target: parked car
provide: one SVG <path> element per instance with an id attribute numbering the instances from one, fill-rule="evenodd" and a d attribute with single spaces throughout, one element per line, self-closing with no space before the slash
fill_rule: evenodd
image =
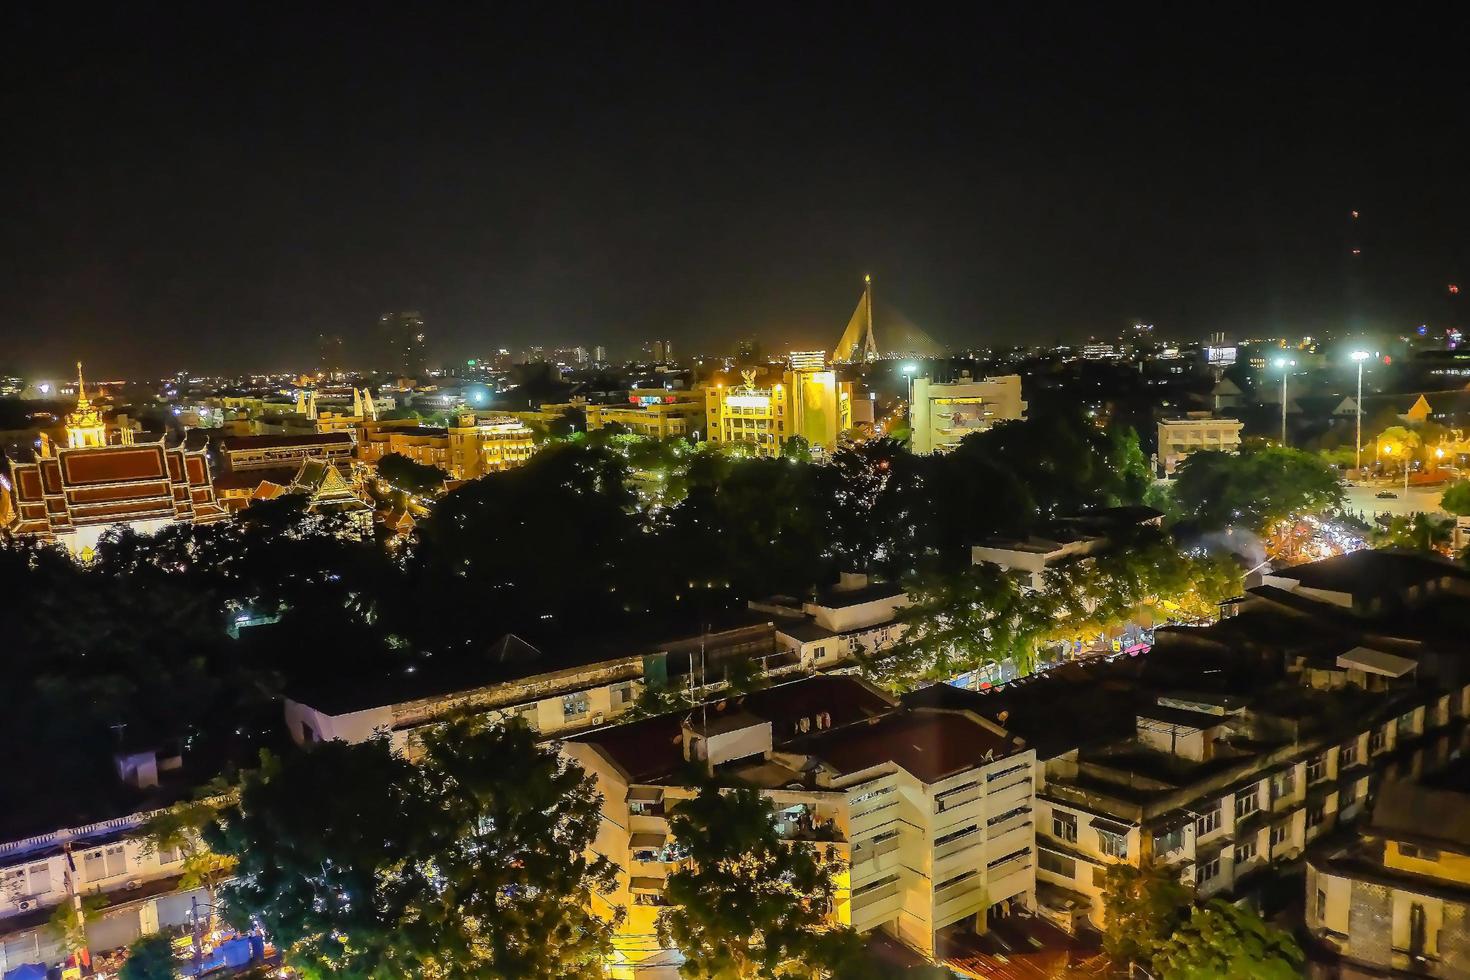
<path id="1" fill-rule="evenodd" d="M 1377 499 L 1398 499 L 1398 494 L 1392 491 L 1385 490 L 1379 492 L 1375 495 Z"/>

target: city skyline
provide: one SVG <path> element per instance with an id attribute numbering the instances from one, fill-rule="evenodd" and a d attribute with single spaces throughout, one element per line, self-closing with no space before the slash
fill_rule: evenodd
<path id="1" fill-rule="evenodd" d="M 363 338 L 385 311 L 422 310 L 442 359 L 545 341 L 630 346 L 661 336 L 685 352 L 758 334 L 774 346 L 811 350 L 839 331 L 866 273 L 874 276 L 877 297 L 950 347 L 1080 341 L 1143 320 L 1174 337 L 1410 326 L 1459 318 L 1448 288 L 1470 270 L 1457 230 L 1466 218 L 1451 154 L 1436 145 L 1459 91 L 1435 41 L 1375 25 L 1372 45 L 1350 25 L 1234 23 L 1205 41 L 1072 11 L 1066 24 L 1035 25 L 1005 11 L 982 23 L 890 30 L 880 10 L 843 16 L 815 7 L 739 32 L 704 16 L 561 20 L 527 11 L 373 18 L 348 38 L 324 11 L 222 24 L 213 12 L 163 17 L 133 46 L 112 43 L 139 15 L 107 14 L 80 26 L 12 10 L 6 35 L 19 41 L 5 96 L 20 147 L 2 166 L 18 199 L 7 222 L 0 322 L 12 368 L 30 370 L 83 358 L 110 376 L 240 365 L 240 341 L 310 364 L 318 334 Z M 52 56 L 61 46 L 87 55 L 75 66 Z"/>

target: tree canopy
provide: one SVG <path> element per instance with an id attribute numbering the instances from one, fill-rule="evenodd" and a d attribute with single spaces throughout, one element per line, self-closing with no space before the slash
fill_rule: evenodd
<path id="1" fill-rule="evenodd" d="M 1133 867 L 1121 864 L 1108 866 L 1101 894 L 1106 916 L 1103 949 L 1119 963 L 1138 962 L 1165 980 L 1204 980 L 1222 977 L 1279 980 L 1300 976 L 1304 955 L 1289 934 L 1264 923 L 1255 912 L 1218 900 L 1196 906 L 1192 891 L 1175 877 L 1170 869 L 1160 866 Z"/>
<path id="2" fill-rule="evenodd" d="M 119 980 L 175 980 L 178 974 L 170 940 L 165 935 L 154 934 L 141 937 L 133 942 L 129 948 L 128 955 L 119 972 Z"/>
<path id="3" fill-rule="evenodd" d="M 384 737 L 353 746 L 333 741 L 246 775 L 237 802 L 225 808 L 207 834 L 212 849 L 239 862 L 236 876 L 221 892 L 228 916 L 239 925 L 258 920 L 283 948 L 287 962 L 307 977 L 601 977 L 603 957 L 611 950 L 612 920 L 592 915 L 590 898 L 611 889 L 614 868 L 606 859 L 588 857 L 601 813 L 591 778 L 539 745 L 524 725 L 493 726 L 461 719 L 423 735 L 416 762 L 394 752 Z"/>
<path id="4" fill-rule="evenodd" d="M 1342 507 L 1343 492 L 1336 473 L 1315 454 L 1277 446 L 1244 446 L 1238 455 L 1209 450 L 1192 453 L 1179 466 L 1172 496 L 1181 516 L 1196 522 L 1203 531 L 1239 527 L 1261 534 L 1282 520 Z"/>
<path id="5" fill-rule="evenodd" d="M 389 453 L 378 461 L 377 472 L 381 479 L 398 490 L 417 496 L 432 496 L 442 492 L 450 475 L 440 467 L 417 462 L 399 453 Z"/>
<path id="6" fill-rule="evenodd" d="M 664 894 L 671 906 L 660 915 L 657 927 L 661 944 L 678 948 L 685 955 L 679 974 L 692 980 L 741 980 L 826 977 L 844 964 L 862 958 L 861 944 L 850 929 L 833 926 L 828 920 L 836 898 L 838 865 L 810 843 L 784 840 L 777 834 L 771 802 L 752 788 L 721 789 L 710 784 L 695 797 L 678 805 L 669 817 L 672 836 L 687 852 L 687 861 L 668 876 Z"/>
<path id="7" fill-rule="evenodd" d="M 1303 952 L 1290 935 L 1263 922 L 1253 911 L 1218 900 L 1190 909 L 1188 918 L 1155 951 L 1152 962 L 1158 975 L 1166 980 L 1212 980 L 1223 977 L 1257 980 L 1291 980 L 1302 975 Z"/>

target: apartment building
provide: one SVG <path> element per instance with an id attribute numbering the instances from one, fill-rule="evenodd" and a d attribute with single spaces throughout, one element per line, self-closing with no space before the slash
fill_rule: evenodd
<path id="1" fill-rule="evenodd" d="M 146 752 L 116 757 L 118 769 L 131 787 L 120 787 L 119 800 L 133 799 L 137 807 L 96 802 L 87 808 L 100 819 L 19 836 L 34 829 L 8 821 L 9 814 L 0 814 L 9 837 L 0 836 L 0 977 L 27 964 L 55 964 L 68 956 L 59 936 L 47 923 L 59 905 L 85 900 L 89 909 L 85 927 L 88 946 L 94 955 L 125 946 L 143 934 L 188 923 L 195 903 L 208 903 L 205 890 L 182 888 L 183 856 L 178 850 L 159 851 L 141 837 L 140 828 L 163 807 L 188 791 L 177 778 L 179 757 Z M 166 769 L 160 786 L 159 768 Z"/>
<path id="2" fill-rule="evenodd" d="M 911 448 L 916 454 L 951 451 L 966 435 L 986 431 L 999 422 L 1024 419 L 1027 404 L 1022 398 L 1020 375 L 1011 375 L 973 379 L 964 371 L 958 381 L 945 383 L 915 376 L 910 383 Z"/>
<path id="3" fill-rule="evenodd" d="M 1059 564 L 1093 555 L 1112 547 L 1120 537 L 1144 527 L 1161 528 L 1163 514 L 1155 509 L 1143 506 L 1125 506 L 1102 509 L 1051 521 L 1039 533 L 1024 539 L 990 539 L 972 546 L 972 564 L 991 563 L 1021 578 L 1024 584 L 1035 590 L 1043 589 L 1046 571 Z"/>
<path id="4" fill-rule="evenodd" d="M 697 438 L 705 430 L 706 394 L 702 388 L 693 390 L 656 388 L 635 388 L 629 391 L 626 403 L 602 405 L 589 403 L 586 408 L 586 423 L 588 431 L 595 431 L 611 424 L 619 425 L 634 435 L 656 438 L 688 437 Z"/>
<path id="5" fill-rule="evenodd" d="M 1470 976 L 1470 763 L 1462 757 L 1436 774 L 1386 785 L 1377 798 L 1370 821 L 1352 840 L 1315 847 L 1307 857 L 1305 923 L 1316 944 L 1311 951 L 1311 976 L 1353 979 L 1390 975 L 1457 977 Z"/>
<path id="6" fill-rule="evenodd" d="M 388 454 L 398 454 L 422 464 L 436 466 L 448 473 L 451 479 L 467 480 L 522 465 L 535 451 L 533 432 L 520 421 L 507 415 L 479 417 L 465 412 L 451 425 L 443 427 L 419 425 L 411 421 L 365 422 L 360 431 L 361 458 L 366 462 L 375 464 Z"/>
<path id="7" fill-rule="evenodd" d="M 804 670 L 821 670 L 851 664 L 863 655 L 869 655 L 891 646 L 902 636 L 905 626 L 896 620 L 899 611 L 909 605 L 909 597 L 900 585 L 872 581 L 863 573 L 844 573 L 837 586 L 818 592 L 808 601 L 778 596 L 749 602 L 751 610 L 772 614 L 778 643 L 796 657 Z"/>
<path id="8" fill-rule="evenodd" d="M 772 801 L 779 828 L 793 839 L 806 840 L 849 863 L 849 873 L 832 918 L 863 931 L 879 929 L 926 953 L 934 950 L 935 931 L 960 923 L 984 930 L 987 916 L 1032 904 L 1034 893 L 1033 832 L 1030 815 L 1035 754 L 999 726 L 964 711 L 907 710 L 853 676 L 824 676 L 794 681 L 694 709 L 573 736 L 563 743 L 562 752 L 594 776 L 604 799 L 604 816 L 595 848 L 621 866 L 617 889 L 599 909 L 627 908 L 616 939 L 615 977 L 676 963 L 677 953 L 657 947 L 655 923 L 663 901 L 663 882 L 681 857 L 667 818 L 674 807 L 700 790 L 689 769 L 696 765 L 710 777 L 758 787 Z"/>
<path id="9" fill-rule="evenodd" d="M 1240 446 L 1240 434 L 1244 423 L 1237 419 L 1214 417 L 1210 412 L 1190 412 L 1183 416 L 1161 420 L 1157 426 L 1157 458 L 1166 475 L 1172 476 L 1180 463 L 1193 453 L 1206 450 L 1238 454 Z"/>
<path id="10" fill-rule="evenodd" d="M 803 670 L 795 654 L 779 646 L 771 615 L 754 612 L 711 623 L 706 631 L 660 639 L 613 637 L 600 644 L 580 644 L 569 650 L 544 649 L 510 633 L 493 643 L 474 665 L 434 670 L 427 664 L 413 672 L 301 681 L 288 684 L 284 701 L 285 720 L 293 740 L 302 745 L 336 739 L 356 743 L 386 732 L 398 748 L 409 744 L 413 731 L 459 713 L 481 713 L 492 719 L 516 717 L 547 738 L 613 723 L 633 708 L 646 689 L 720 690 L 735 676 L 752 672 L 765 677 L 780 677 Z M 267 625 L 251 631 L 256 642 L 280 642 L 269 635 L 276 627 Z"/>

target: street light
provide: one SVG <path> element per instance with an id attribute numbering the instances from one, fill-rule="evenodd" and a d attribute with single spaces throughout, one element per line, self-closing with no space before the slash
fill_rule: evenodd
<path id="1" fill-rule="evenodd" d="M 913 378 L 919 369 L 919 365 L 912 363 L 905 363 L 899 368 L 906 377 L 908 386 L 908 408 L 907 412 L 910 424 L 910 439 L 913 439 L 914 416 L 913 397 Z"/>
<path id="2" fill-rule="evenodd" d="M 1281 442 L 1284 448 L 1287 444 L 1287 384 L 1289 373 L 1287 369 L 1296 365 L 1295 359 L 1278 358 L 1273 362 L 1277 368 L 1282 369 L 1281 435 Z"/>
<path id="3" fill-rule="evenodd" d="M 1356 432 L 1355 444 L 1356 448 L 1356 458 L 1355 469 L 1360 475 L 1361 467 L 1361 441 L 1362 405 L 1362 388 L 1363 362 L 1371 356 L 1368 351 L 1353 351 L 1351 357 L 1357 364 Z"/>

